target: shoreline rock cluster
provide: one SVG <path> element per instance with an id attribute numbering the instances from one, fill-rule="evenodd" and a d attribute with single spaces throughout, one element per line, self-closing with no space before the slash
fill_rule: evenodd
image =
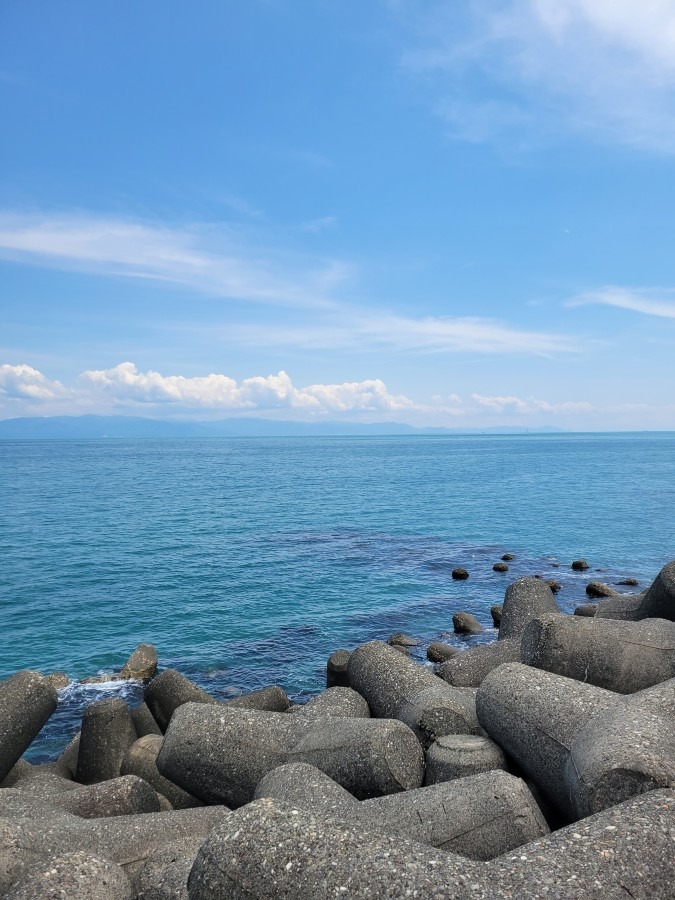
<path id="1" fill-rule="evenodd" d="M 637 595 L 592 594 L 600 600 L 591 613 L 564 615 L 549 584 L 537 578 L 520 578 L 506 589 L 495 641 L 455 653 L 428 647 L 437 667 L 422 666 L 407 655 L 405 634 L 333 653 L 326 665 L 326 690 L 299 707 L 277 685 L 221 702 L 172 668 L 158 672 L 153 646 L 140 645 L 118 676 L 145 680 L 144 702 L 132 711 L 119 696 L 95 701 L 84 710 L 81 729 L 55 762 L 33 766 L 21 757 L 58 706 L 54 679 L 26 670 L 0 682 L 0 896 L 15 900 L 67 897 L 80 900 L 188 900 L 355 897 L 504 898 L 675 898 L 675 560 L 663 568 L 648 589 Z"/>

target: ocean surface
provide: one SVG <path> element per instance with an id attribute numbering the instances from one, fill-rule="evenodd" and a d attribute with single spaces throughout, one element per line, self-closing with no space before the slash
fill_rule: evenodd
<path id="1" fill-rule="evenodd" d="M 157 647 L 161 667 L 175 667 L 218 696 L 226 697 L 269 684 L 280 684 L 299 702 L 325 687 L 325 662 L 332 651 L 403 630 L 424 642 L 415 654 L 424 661 L 424 643 L 438 638 L 466 646 L 495 637 L 489 610 L 513 578 L 537 574 L 563 584 L 557 600 L 565 611 L 586 600 L 585 585 L 594 578 L 613 583 L 628 576 L 640 579 L 640 591 L 675 554 L 675 433 L 579 435 L 246 438 L 124 441 L 0 441 L 0 677 L 22 668 L 66 672 L 74 681 L 60 693 L 60 706 L 28 755 L 43 760 L 60 751 L 75 731 L 84 704 L 102 696 L 121 693 L 133 706 L 142 694 L 139 684 L 79 686 L 76 679 L 120 668 L 137 643 L 148 640 Z M 452 635 L 452 613 L 469 610 L 487 627 L 484 636 L 463 639 Z M 491 568 L 505 551 L 516 555 L 506 575 Z M 572 572 L 570 562 L 584 557 L 592 568 L 586 573 Z M 457 565 L 469 569 L 468 581 L 453 581 L 450 574 Z"/>

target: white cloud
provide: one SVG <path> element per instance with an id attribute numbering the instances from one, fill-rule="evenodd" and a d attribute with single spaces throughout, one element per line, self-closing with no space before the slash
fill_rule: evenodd
<path id="1" fill-rule="evenodd" d="M 442 3 L 426 4 L 420 14 L 417 4 L 403 2 L 419 35 L 416 49 L 408 53 L 405 61 L 412 68 L 438 72 L 438 112 L 448 120 L 455 135 L 470 140 L 485 140 L 506 133 L 520 141 L 537 142 L 563 128 L 595 133 L 604 137 L 669 152 L 675 152 L 675 4 L 668 0 L 513 0 L 493 4 L 475 1 L 455 7 Z"/>
<path id="2" fill-rule="evenodd" d="M 302 260 L 294 269 L 274 251 L 254 251 L 241 245 L 233 231 L 204 226 L 173 228 L 112 218 L 97 218 L 86 214 L 50 215 L 29 215 L 0 211 L 0 255 L 8 259 L 46 266 L 151 280 L 185 287 L 218 297 L 304 307 L 321 307 L 333 304 L 330 295 L 334 288 L 350 275 L 349 267 L 335 259 L 325 262 Z"/>
<path id="3" fill-rule="evenodd" d="M 589 402 L 567 401 L 560 403 L 554 403 L 532 397 L 522 398 L 515 396 L 486 396 L 474 393 L 470 396 L 478 406 L 496 413 L 534 413 L 538 412 L 551 413 L 592 412 L 593 407 Z"/>
<path id="4" fill-rule="evenodd" d="M 646 315 L 665 318 L 675 318 L 675 289 L 653 288 L 628 288 L 608 286 L 599 290 L 584 293 L 570 299 L 566 305 L 571 306 L 594 305 L 603 305 L 642 313 Z"/>
<path id="5" fill-rule="evenodd" d="M 15 366 L 3 363 L 0 367 L 0 397 L 10 400 L 38 402 L 45 402 L 62 398 L 68 393 L 65 387 L 58 381 L 54 381 L 47 378 L 39 371 L 32 367 L 24 364 Z"/>
<path id="6" fill-rule="evenodd" d="M 383 311 L 379 312 L 343 307 L 339 318 L 315 325 L 289 326 L 261 326 L 241 325 L 228 328 L 228 335 L 240 342 L 256 345 L 307 347 L 318 349 L 358 348 L 359 352 L 373 352 L 383 349 L 429 353 L 444 353 L 521 354 L 542 356 L 579 351 L 583 338 L 520 329 L 492 319 L 475 317 L 446 317 L 432 316 L 416 318 Z"/>
<path id="7" fill-rule="evenodd" d="M 140 372 L 132 362 L 126 362 L 109 369 L 85 371 L 79 378 L 84 392 L 100 392 L 111 398 L 116 405 L 173 405 L 183 408 L 239 411 L 289 409 L 311 413 L 381 412 L 408 409 L 415 405 L 407 397 L 391 395 L 385 384 L 378 379 L 339 384 L 315 384 L 299 388 L 294 386 L 290 377 L 283 370 L 275 375 L 250 377 L 239 382 L 225 375 L 219 374 L 188 378 L 180 375 L 164 376 L 155 371 Z"/>

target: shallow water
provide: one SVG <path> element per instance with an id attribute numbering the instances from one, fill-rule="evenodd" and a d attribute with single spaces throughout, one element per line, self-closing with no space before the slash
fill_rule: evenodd
<path id="1" fill-rule="evenodd" d="M 426 641 L 445 636 L 454 611 L 465 608 L 491 627 L 489 606 L 502 600 L 505 587 L 516 576 L 539 574 L 562 582 L 559 603 L 567 611 L 584 600 L 587 581 L 636 576 L 644 586 L 675 553 L 675 434 L 564 435 L 338 438 L 280 438 L 138 441 L 0 441 L 0 597 L 4 625 L 0 634 L 0 676 L 24 668 L 65 671 L 74 679 L 120 667 L 138 642 L 154 642 L 163 666 L 175 666 L 214 693 L 226 695 L 278 682 L 299 700 L 322 689 L 326 659 L 332 650 L 404 630 Z M 123 690 L 132 703 L 141 695 L 138 686 L 72 687 L 32 752 L 41 755 L 57 751 L 75 729 L 81 705 L 104 692 Z M 494 573 L 491 566 L 506 551 L 517 554 L 507 574 Z M 582 556 L 593 566 L 589 573 L 572 573 L 569 562 Z M 469 581 L 452 581 L 450 571 L 460 564 L 470 571 Z M 478 638 L 448 638 L 461 644 L 494 638 L 493 630 Z"/>

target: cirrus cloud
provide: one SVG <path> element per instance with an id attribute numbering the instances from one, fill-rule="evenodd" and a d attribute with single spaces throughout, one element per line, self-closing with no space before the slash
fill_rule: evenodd
<path id="1" fill-rule="evenodd" d="M 407 12 L 407 23 L 417 31 L 416 45 L 403 56 L 408 68 L 434 75 L 437 112 L 449 123 L 453 136 L 479 142 L 510 134 L 521 143 L 535 144 L 562 131 L 572 131 L 670 153 L 675 151 L 675 7 L 670 0 L 645 0 L 637 5 L 633 0 L 504 0 L 498 4 L 473 2 L 455 6 L 437 2 L 418 4 L 400 0 L 394 6 Z"/>

